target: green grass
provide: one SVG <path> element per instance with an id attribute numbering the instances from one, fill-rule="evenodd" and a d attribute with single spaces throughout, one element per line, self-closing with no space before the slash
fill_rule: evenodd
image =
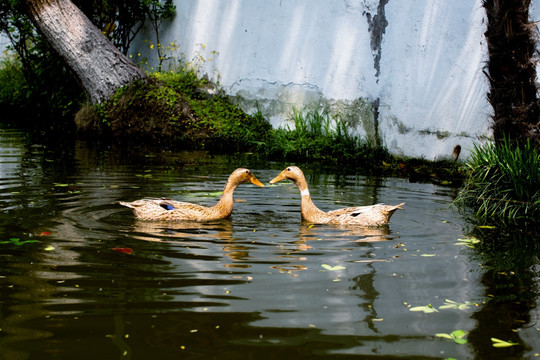
<path id="1" fill-rule="evenodd" d="M 475 218 L 482 224 L 538 224 L 540 220 L 540 153 L 528 140 L 517 144 L 506 141 L 497 147 L 491 142 L 475 147 L 470 158 L 466 163 L 467 177 L 465 185 L 456 200 L 456 204 L 468 206 L 473 210 Z"/>
<path id="2" fill-rule="evenodd" d="M 376 160 L 380 165 L 384 160 L 388 161 L 390 156 L 385 148 L 373 146 L 356 135 L 350 133 L 348 125 L 338 116 L 332 116 L 324 110 L 302 112 L 294 110 L 289 120 L 290 124 L 272 131 L 265 144 L 265 153 L 268 157 L 289 161 L 329 163 L 336 164 L 347 164 L 353 166 L 371 163 Z"/>

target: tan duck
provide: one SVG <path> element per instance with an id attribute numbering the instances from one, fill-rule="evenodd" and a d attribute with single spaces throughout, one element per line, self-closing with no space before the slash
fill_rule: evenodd
<path id="1" fill-rule="evenodd" d="M 306 179 L 301 169 L 295 166 L 289 166 L 273 179 L 269 182 L 273 184 L 285 179 L 290 179 L 297 185 L 301 193 L 301 218 L 311 223 L 320 224 L 355 225 L 369 227 L 387 225 L 392 215 L 397 209 L 401 209 L 404 203 L 394 206 L 379 204 L 368 206 L 362 206 L 339 209 L 327 212 L 321 210 L 315 206 L 311 199 Z"/>
<path id="2" fill-rule="evenodd" d="M 175 201 L 170 199 L 144 199 L 131 202 L 120 202 L 120 204 L 132 209 L 136 218 L 141 220 L 164 221 L 195 221 L 199 222 L 210 221 L 228 218 L 232 214 L 234 204 L 233 193 L 236 187 L 240 184 L 249 182 L 260 187 L 265 187 L 248 169 L 242 168 L 237 168 L 229 177 L 227 181 L 222 195 L 219 201 L 213 207 L 207 207 L 191 203 Z"/>

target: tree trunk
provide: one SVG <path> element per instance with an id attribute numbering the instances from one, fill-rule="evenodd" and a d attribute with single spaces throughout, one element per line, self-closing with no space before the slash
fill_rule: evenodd
<path id="1" fill-rule="evenodd" d="M 540 143 L 540 109 L 537 98 L 535 58 L 536 54 L 536 47 L 534 33 L 536 26 L 529 21 L 529 10 L 530 0 L 484 0 L 483 4 L 486 12 L 488 22 L 485 34 L 488 46 L 489 58 L 487 67 L 488 71 L 487 75 L 491 86 L 488 98 L 494 110 L 493 121 L 493 128 L 496 144 L 500 144 L 506 136 L 511 140 L 529 138 L 538 144 Z"/>
<path id="2" fill-rule="evenodd" d="M 37 27 L 76 75 L 94 104 L 103 102 L 111 97 L 117 89 L 134 81 L 147 79 L 145 72 L 140 69 L 116 48 L 88 18 L 69 0 L 26 0 L 29 16 Z"/>

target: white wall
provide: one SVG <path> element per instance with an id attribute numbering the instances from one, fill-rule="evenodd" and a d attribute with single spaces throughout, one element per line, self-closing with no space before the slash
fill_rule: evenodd
<path id="1" fill-rule="evenodd" d="M 167 55 L 184 59 L 219 83 L 226 93 L 236 98 L 246 111 L 254 111 L 256 103 L 274 126 L 281 126 L 290 117 L 293 108 L 327 108 L 345 118 L 358 133 L 373 140 L 378 138 L 394 154 L 432 159 L 450 156 L 455 145 L 461 144 L 465 157 L 475 141 L 479 141 L 490 135 L 489 126 L 490 107 L 486 99 L 488 84 L 482 71 L 486 59 L 485 22 L 482 0 L 183 0 L 176 2 L 177 14 L 174 20 L 163 28 L 160 42 L 166 46 L 172 42 L 179 46 L 179 50 L 167 50 Z M 149 50 L 148 43 L 141 43 L 137 46 L 143 57 L 153 57 L 155 49 Z M 147 32 L 140 37 L 154 43 L 152 32 Z M 373 104 L 378 104 L 378 117 L 373 110 Z"/>

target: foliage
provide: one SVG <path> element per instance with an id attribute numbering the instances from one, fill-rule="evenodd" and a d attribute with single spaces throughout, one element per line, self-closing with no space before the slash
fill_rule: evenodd
<path id="1" fill-rule="evenodd" d="M 475 217 L 482 223 L 525 224 L 529 223 L 538 224 L 540 217 L 540 153 L 529 140 L 519 143 L 504 139 L 499 146 L 489 142 L 482 146 L 476 145 L 470 159 L 466 163 L 468 177 L 465 186 L 456 200 L 456 204 L 470 206 L 474 211 Z"/>
<path id="2" fill-rule="evenodd" d="M 0 86 L 5 89 L 20 88 L 20 93 L 15 96 L 5 96 L 5 90 L 0 97 L 0 104 L 24 107 L 34 113 L 48 114 L 51 119 L 73 114 L 83 102 L 85 95 L 78 82 L 69 69 L 44 38 L 38 33 L 25 13 L 23 0 L 0 1 L 0 31 L 7 36 L 10 41 L 9 50 L 15 58 L 10 57 L 6 67 L 6 60 L 0 70 Z M 118 48 L 125 53 L 133 39 L 148 17 L 154 22 L 160 22 L 174 13 L 174 7 L 170 0 L 162 2 L 158 0 L 141 0 L 137 1 L 109 0 L 80 1 L 74 0 L 75 4 L 99 27 Z"/>
<path id="3" fill-rule="evenodd" d="M 162 65 L 165 58 L 159 35 L 159 30 L 161 25 L 163 21 L 173 16 L 176 10 L 176 8 L 172 0 L 165 0 L 163 5 L 160 0 L 142 0 L 142 4 L 144 4 L 148 9 L 147 14 L 155 34 L 156 38 L 158 57 L 158 71 L 162 71 Z"/>
<path id="4" fill-rule="evenodd" d="M 360 165 L 377 162 L 379 163 L 390 158 L 386 149 L 363 142 L 358 136 L 350 133 L 347 124 L 337 116 L 332 117 L 328 112 L 324 110 L 301 113 L 295 109 L 291 118 L 293 126 L 288 126 L 276 129 L 265 143 L 259 144 L 264 148 L 267 155 L 271 157 L 291 161 L 313 161 L 333 163 L 346 163 L 351 165 Z"/>
<path id="5" fill-rule="evenodd" d="M 159 26 L 163 21 L 173 16 L 175 12 L 175 7 L 171 0 L 143 0 L 135 1 L 113 0 L 94 0 L 90 1 L 82 0 L 72 0 L 89 18 L 113 43 L 122 53 L 127 54 L 129 47 L 136 36 L 147 20 L 149 20 L 158 37 Z"/>
<path id="6" fill-rule="evenodd" d="M 7 55 L 0 60 L 0 104 L 10 104 L 17 107 L 21 106 L 26 102 L 30 92 L 28 84 L 23 76 L 22 65 L 14 55 Z"/>

